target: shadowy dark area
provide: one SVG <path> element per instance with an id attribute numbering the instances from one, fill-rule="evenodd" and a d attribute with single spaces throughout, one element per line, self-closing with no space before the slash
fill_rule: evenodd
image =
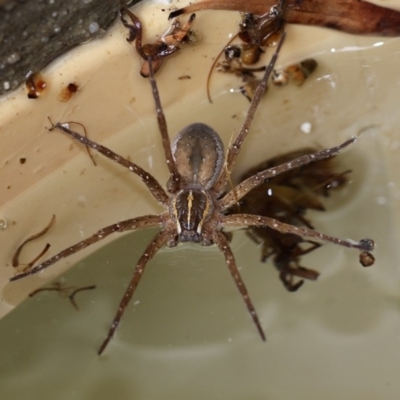
<path id="1" fill-rule="evenodd" d="M 113 23 L 117 16 L 117 12 L 121 5 L 130 6 L 139 2 L 139 0 L 124 1 L 84 0 L 8 0 L 0 1 L 0 95 L 16 88 L 25 81 L 27 75 L 30 71 L 34 72 L 39 71 L 60 55 L 77 45 L 102 36 L 107 28 Z"/>

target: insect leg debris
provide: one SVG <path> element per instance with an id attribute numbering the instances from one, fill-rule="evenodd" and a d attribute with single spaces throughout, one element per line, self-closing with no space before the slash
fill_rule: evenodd
<path id="1" fill-rule="evenodd" d="M 75 299 L 76 294 L 82 291 L 95 289 L 97 287 L 94 285 L 86 286 L 77 288 L 66 286 L 60 282 L 56 282 L 52 285 L 54 286 L 40 288 L 35 290 L 29 294 L 29 297 L 32 297 L 43 291 L 57 291 L 60 295 L 68 297 L 73 307 L 79 312 L 79 307 Z"/>
<path id="2" fill-rule="evenodd" d="M 57 216 L 53 215 L 48 225 L 38 233 L 33 235 L 28 238 L 20 245 L 19 245 L 12 258 L 12 266 L 15 268 L 22 266 L 19 261 L 19 257 L 23 249 L 28 243 L 41 237 L 45 235 L 51 228 L 55 222 L 56 217 Z M 29 271 L 38 260 L 47 252 L 50 247 L 50 243 L 47 243 L 44 248 L 33 260 L 26 264 L 23 264 L 23 271 Z"/>

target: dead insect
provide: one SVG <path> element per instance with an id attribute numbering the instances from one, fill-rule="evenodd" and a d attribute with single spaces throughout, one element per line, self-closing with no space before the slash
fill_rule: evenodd
<path id="1" fill-rule="evenodd" d="M 291 65 L 280 71 L 274 70 L 271 75 L 271 81 L 276 86 L 283 86 L 289 83 L 290 80 L 294 81 L 300 87 L 310 75 L 317 67 L 317 62 L 313 59 L 307 59 L 299 63 Z M 250 102 L 256 89 L 260 82 L 260 79 L 255 76 L 253 72 L 259 72 L 261 68 L 257 69 L 255 68 L 251 69 L 240 67 L 236 71 L 237 76 L 241 76 L 244 83 L 239 89 L 239 90 Z M 235 72 L 232 62 L 230 65 L 230 72 Z"/>
<path id="2" fill-rule="evenodd" d="M 289 224 L 314 229 L 309 220 L 305 218 L 305 214 L 308 209 L 323 211 L 325 207 L 319 198 L 329 196 L 331 190 L 335 190 L 344 186 L 347 181 L 347 175 L 350 171 L 339 173 L 334 172 L 332 159 L 325 159 L 290 170 L 270 179 L 249 192 L 240 202 L 240 212 L 270 217 Z M 319 242 L 303 239 L 300 235 L 283 233 L 268 227 L 250 227 L 245 231 L 251 239 L 261 247 L 261 261 L 265 262 L 273 256 L 273 264 L 279 272 L 280 278 L 286 289 L 292 292 L 298 290 L 304 283 L 303 279 L 315 280 L 319 277 L 319 272 L 300 266 L 302 256 L 315 250 L 321 246 Z M 239 180 L 243 181 L 259 172 L 276 166 L 305 155 L 315 152 L 314 148 L 306 148 L 282 155 L 268 160 L 247 171 Z M 299 281 L 295 278 L 304 278 Z"/>
<path id="3" fill-rule="evenodd" d="M 69 83 L 67 86 L 62 88 L 58 96 L 57 95 L 57 100 L 61 102 L 67 102 L 78 90 L 78 85 L 75 83 Z"/>
<path id="4" fill-rule="evenodd" d="M 98 354 L 102 353 L 113 336 L 149 262 L 162 246 L 176 247 L 179 242 L 192 242 L 207 246 L 216 244 L 223 255 L 237 288 L 240 292 L 255 325 L 262 339 L 266 340 L 265 334 L 236 264 L 233 253 L 223 229 L 268 226 L 281 232 L 299 235 L 321 241 L 326 241 L 350 248 L 355 248 L 361 251 L 373 251 L 374 243 L 370 238 L 357 241 L 339 239 L 307 228 L 290 225 L 268 217 L 241 213 L 226 215 L 227 211 L 233 207 L 251 190 L 263 183 L 266 179 L 300 166 L 333 156 L 356 140 L 352 138 L 338 146 L 298 158 L 278 166 L 259 172 L 241 183 L 225 195 L 225 189 L 243 142 L 248 134 L 254 115 L 267 87 L 267 81 L 273 69 L 285 37 L 283 35 L 257 89 L 244 122 L 236 138 L 229 147 L 225 159 L 222 141 L 217 133 L 210 127 L 202 123 L 191 124 L 179 132 L 171 144 L 154 74 L 151 56 L 148 60 L 151 87 L 154 98 L 156 114 L 167 164 L 170 176 L 166 191 L 153 176 L 137 165 L 109 149 L 69 129 L 68 125 L 58 123 L 53 126 L 77 141 L 92 148 L 140 177 L 158 203 L 164 207 L 164 212 L 159 215 L 146 215 L 115 223 L 100 230 L 90 237 L 67 248 L 26 272 L 13 276 L 11 282 L 36 273 L 116 232 L 123 232 L 150 227 L 162 228 L 149 244 L 138 261 L 127 289 L 121 300 L 116 314 L 106 337 L 99 349 Z"/>
<path id="5" fill-rule="evenodd" d="M 250 75 L 243 78 L 244 83 L 239 89 L 242 94 L 251 102 L 257 88 L 260 83 L 260 79 L 256 78 L 254 75 Z"/>
<path id="6" fill-rule="evenodd" d="M 277 5 L 273 5 L 268 12 L 260 16 L 250 13 L 241 13 L 242 19 L 239 25 L 239 32 L 235 35 L 231 39 L 224 49 L 219 54 L 214 61 L 209 71 L 207 79 L 207 95 L 210 102 L 212 102 L 210 92 L 210 81 L 212 72 L 216 66 L 217 71 L 228 73 L 232 73 L 243 78 L 244 83 L 255 80 L 254 72 L 263 71 L 265 67 L 257 68 L 250 68 L 247 66 L 256 64 L 264 52 L 264 48 L 269 45 L 276 43 L 283 31 L 284 25 L 284 14 L 286 10 L 286 0 L 281 0 Z M 238 37 L 243 43 L 233 45 L 231 44 Z M 252 97 L 246 89 L 242 93 L 249 99 Z M 221 62 L 217 62 L 223 53 L 225 56 L 225 60 Z"/>
<path id="7" fill-rule="evenodd" d="M 316 69 L 318 65 L 316 60 L 311 58 L 303 60 L 299 63 L 289 65 L 280 71 L 274 70 L 272 74 L 271 80 L 274 85 L 278 86 L 282 86 L 287 84 L 292 79 L 298 86 L 302 86 L 305 81 Z"/>
<path id="8" fill-rule="evenodd" d="M 12 266 L 15 268 L 22 267 L 19 261 L 19 257 L 23 249 L 28 243 L 32 241 L 40 238 L 44 236 L 51 228 L 55 222 L 56 217 L 57 216 L 53 215 L 48 225 L 42 230 L 36 234 L 32 235 L 21 244 L 17 249 L 14 254 L 12 258 Z M 47 252 L 51 245 L 47 243 L 43 250 L 33 260 L 26 264 L 22 264 L 24 272 L 29 271 L 38 260 Z"/>
<path id="9" fill-rule="evenodd" d="M 142 45 L 142 25 L 138 17 L 128 9 L 124 8 L 120 10 L 120 18 L 123 24 L 129 31 L 129 36 L 126 40 L 130 43 L 134 41 L 138 54 L 143 58 L 144 62 L 140 72 L 143 77 L 149 77 L 149 71 L 148 58 L 151 57 L 155 74 L 161 67 L 166 58 L 174 54 L 180 50 L 179 45 L 192 42 L 190 29 L 195 19 L 195 14 L 192 14 L 187 22 L 181 27 L 180 21 L 178 19 L 174 19 L 169 30 L 152 44 Z M 128 15 L 132 22 L 130 25 L 124 18 L 124 14 Z"/>
<path id="10" fill-rule="evenodd" d="M 27 95 L 29 99 L 37 99 L 43 92 L 46 88 L 47 84 L 42 75 L 38 72 L 29 72 L 26 77 L 26 79 L 25 83 L 27 91 Z"/>
<path id="11" fill-rule="evenodd" d="M 367 267 L 368 267 L 374 264 L 375 260 L 374 256 L 370 253 L 366 251 L 364 251 L 360 253 L 360 262 L 362 266 Z"/>
<path id="12" fill-rule="evenodd" d="M 280 0 L 277 5 L 273 5 L 267 13 L 261 15 L 257 15 L 252 13 L 242 13 L 242 20 L 239 26 L 240 28 L 238 35 L 241 40 L 246 44 L 242 48 L 242 53 L 241 57 L 244 64 L 252 65 L 259 61 L 260 54 L 263 53 L 263 47 L 276 43 L 283 31 L 285 21 L 284 17 L 287 7 L 287 0 Z"/>
<path id="13" fill-rule="evenodd" d="M 55 282 L 52 286 L 48 287 L 39 288 L 29 294 L 29 297 L 32 297 L 43 291 L 55 291 L 59 293 L 63 297 L 68 297 L 73 307 L 79 312 L 79 307 L 75 299 L 76 294 L 82 291 L 95 289 L 97 287 L 94 285 L 76 288 L 75 287 L 65 286 L 65 284 L 59 282 Z"/>

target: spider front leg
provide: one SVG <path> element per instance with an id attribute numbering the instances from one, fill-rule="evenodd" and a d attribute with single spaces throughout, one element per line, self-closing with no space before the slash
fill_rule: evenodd
<path id="1" fill-rule="evenodd" d="M 181 179 L 181 177 L 179 173 L 174 159 L 172 154 L 170 138 L 169 137 L 166 119 L 163 110 L 156 81 L 154 76 L 154 72 L 152 60 L 149 56 L 148 60 L 149 66 L 149 78 L 153 94 L 154 99 L 157 118 L 158 125 L 162 140 L 166 161 L 170 174 L 170 179 L 168 183 L 168 188 L 171 193 L 175 193 L 179 190 Z"/>
<path id="2" fill-rule="evenodd" d="M 132 172 L 139 176 L 146 185 L 151 193 L 160 204 L 168 207 L 169 197 L 165 191 L 155 178 L 149 173 L 139 166 L 114 152 L 110 149 L 97 143 L 78 133 L 69 129 L 69 123 L 59 123 L 53 124 L 49 118 L 52 127 L 48 130 L 58 129 L 83 144 L 102 154 L 106 157 L 130 170 Z"/>
<path id="3" fill-rule="evenodd" d="M 243 228 L 251 226 L 258 227 L 267 226 L 282 233 L 288 233 L 332 243 L 349 248 L 355 248 L 367 252 L 373 251 L 375 244 L 372 239 L 362 239 L 359 241 L 346 240 L 327 235 L 314 230 L 303 227 L 296 226 L 284 223 L 275 219 L 269 217 L 247 214 L 232 214 L 234 215 L 222 216 L 221 219 L 221 223 L 223 227 L 230 227 Z"/>
<path id="4" fill-rule="evenodd" d="M 233 168 L 242 145 L 249 132 L 256 111 L 260 103 L 260 102 L 268 87 L 268 80 L 273 70 L 286 35 L 285 31 L 281 37 L 276 49 L 266 70 L 256 90 L 244 122 L 241 129 L 234 142 L 230 145 L 228 149 L 225 163 L 225 167 L 214 187 L 215 191 L 218 193 L 222 193 Z"/>
<path id="5" fill-rule="evenodd" d="M 109 226 L 99 230 L 99 231 L 90 237 L 71 246 L 60 252 L 49 259 L 41 263 L 29 270 L 19 274 L 11 278 L 10 281 L 16 281 L 29 275 L 33 275 L 59 261 L 60 259 L 68 257 L 103 239 L 113 233 L 118 232 L 123 232 L 142 228 L 162 226 L 162 216 L 150 215 L 139 217 L 123 221 Z"/>
<path id="6" fill-rule="evenodd" d="M 228 240 L 222 231 L 217 231 L 213 234 L 212 238 L 214 242 L 218 247 L 223 254 L 231 274 L 234 280 L 237 287 L 240 292 L 249 312 L 258 331 L 263 341 L 266 341 L 266 336 L 262 327 L 255 309 L 250 298 L 247 290 L 238 270 L 235 259 L 229 244 Z"/>
<path id="7" fill-rule="evenodd" d="M 126 291 L 121 300 L 116 314 L 109 330 L 106 338 L 103 342 L 98 351 L 98 355 L 101 355 L 112 338 L 129 303 L 139 283 L 147 264 L 150 260 L 158 251 L 162 247 L 167 243 L 173 233 L 168 230 L 165 230 L 158 233 L 147 247 L 137 264 L 134 271 L 134 274 L 130 282 Z"/>

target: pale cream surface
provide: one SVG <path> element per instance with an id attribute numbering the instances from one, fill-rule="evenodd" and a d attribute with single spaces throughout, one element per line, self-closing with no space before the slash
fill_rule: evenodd
<path id="1" fill-rule="evenodd" d="M 78 294 L 79 313 L 65 300 L 50 292 L 28 300 L 1 321 L 0 397 L 24 399 L 207 399 L 397 399 L 400 388 L 398 379 L 400 339 L 398 225 L 400 198 L 398 111 L 400 44 L 397 38 L 358 37 L 323 29 L 290 26 L 279 66 L 313 56 L 320 66 L 303 87 L 272 88 L 263 101 L 240 157 L 235 175 L 264 159 L 305 146 L 331 147 L 364 129 L 359 141 L 341 157 L 340 167 L 353 169 L 351 184 L 327 203 L 331 212 L 315 215 L 315 225 L 323 232 L 346 238 L 372 237 L 377 241 L 376 265 L 366 270 L 359 265 L 357 252 L 328 245 L 304 258 L 302 264 L 321 271 L 320 281 L 307 284 L 293 295 L 283 289 L 271 264 L 259 264 L 259 250 L 242 234 L 235 234 L 232 248 L 269 340 L 262 344 L 220 254 L 214 247 L 205 249 L 188 245 L 162 250 L 150 265 L 114 339 L 101 359 L 95 354 L 108 329 L 135 264 L 154 231 L 135 233 L 108 245 L 69 271 L 61 280 L 76 286 L 96 284 L 98 289 Z M 49 241 L 52 255 L 110 223 L 161 210 L 137 177 L 98 155 L 95 168 L 84 149 L 59 132 L 46 130 L 48 115 L 54 121 L 77 121 L 84 124 L 90 137 L 138 163 L 164 183 L 168 179 L 148 82 L 139 76 L 140 59 L 126 41 L 126 31 L 118 22 L 103 40 L 82 46 L 61 58 L 43 72 L 50 88 L 39 100 L 28 100 L 22 88 L 0 100 L 0 181 L 12 187 L 0 193 L 0 219 L 7 221 L 7 228 L 0 232 L 0 256 L 1 314 L 5 315 L 33 291 L 99 247 L 95 246 L 49 268 L 45 273 L 10 284 L 7 279 L 14 273 L 10 263 L 15 249 L 23 240 L 43 228 L 55 213 L 57 223 L 44 238 L 26 246 L 20 260 L 31 260 Z M 207 103 L 205 81 L 211 61 L 237 29 L 238 13 L 199 12 L 194 27 L 198 41 L 167 62 L 157 78 L 171 137 L 185 125 L 199 121 L 207 123 L 219 132 L 226 146 L 239 128 L 249 105 L 245 97 L 229 91 L 241 85 L 235 76 L 213 73 L 211 88 L 214 104 Z M 166 6 L 148 4 L 134 10 L 143 21 L 149 41 L 168 27 Z M 79 84 L 79 92 L 66 103 L 56 101 L 61 88 L 72 81 Z M 311 123 L 311 132 L 305 135 L 300 128 L 303 123 Z M 178 80 L 181 75 L 189 75 L 191 80 Z"/>

